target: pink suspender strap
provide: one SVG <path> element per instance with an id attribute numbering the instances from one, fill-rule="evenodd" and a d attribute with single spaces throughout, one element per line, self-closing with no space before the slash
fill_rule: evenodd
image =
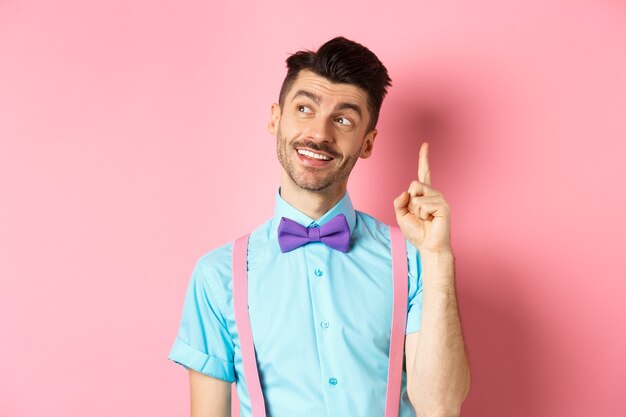
<path id="1" fill-rule="evenodd" d="M 251 326 L 248 313 L 247 274 L 247 249 L 249 234 L 236 239 L 233 246 L 232 265 L 233 298 L 236 325 L 238 330 L 240 342 L 243 366 L 247 386 L 251 404 L 252 417 L 266 417 L 264 399 L 260 384 L 254 347 Z"/>
<path id="2" fill-rule="evenodd" d="M 406 250 L 406 242 L 403 234 L 398 227 L 390 226 L 391 251 L 392 255 L 393 293 L 393 310 L 390 343 L 385 417 L 397 417 L 399 413 L 399 406 L 402 381 L 402 369 L 404 353 L 404 346 L 408 300 L 408 268 Z"/>
<path id="3" fill-rule="evenodd" d="M 385 417 L 397 417 L 399 413 L 399 406 L 402 381 L 402 371 L 408 297 L 408 267 L 406 253 L 406 243 L 403 234 L 398 227 L 391 226 L 390 232 L 392 259 L 393 293 L 393 307 L 390 343 Z M 233 296 L 236 323 L 239 335 L 243 366 L 246 379 L 253 417 L 266 417 L 264 399 L 259 378 L 251 328 L 248 311 L 247 292 L 247 247 L 249 234 L 241 237 L 234 242 L 232 260 Z"/>

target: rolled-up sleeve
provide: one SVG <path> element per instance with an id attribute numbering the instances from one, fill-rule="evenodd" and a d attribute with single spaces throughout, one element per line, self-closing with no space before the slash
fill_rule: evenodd
<path id="1" fill-rule="evenodd" d="M 411 243 L 407 242 L 407 248 L 408 266 L 409 274 L 408 278 L 409 284 L 408 305 L 406 331 L 406 334 L 414 333 L 419 331 L 420 327 L 422 312 L 422 267 L 419 252 Z"/>
<path id="2" fill-rule="evenodd" d="M 169 359 L 183 366 L 213 377 L 233 383 L 235 379 L 233 352 L 233 342 L 224 317 L 217 301 L 220 295 L 215 291 L 221 288 L 216 282 L 211 282 L 213 277 L 210 271 L 210 265 L 203 265 L 202 257 L 196 265 L 192 274 L 186 294 L 179 330 L 169 355 Z"/>

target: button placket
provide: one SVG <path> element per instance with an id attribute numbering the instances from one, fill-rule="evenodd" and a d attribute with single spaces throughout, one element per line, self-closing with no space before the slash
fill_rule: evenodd
<path id="1" fill-rule="evenodd" d="M 336 320 L 335 310 L 332 301 L 332 295 L 330 275 L 332 269 L 330 263 L 332 258 L 329 254 L 329 249 L 324 245 L 307 245 L 307 271 L 313 304 L 313 310 L 317 348 L 319 355 L 321 376 L 320 381 L 324 388 L 327 406 L 332 416 L 334 397 L 340 395 L 339 376 L 336 372 L 341 372 L 341 367 L 336 364 L 333 355 L 336 334 L 331 327 L 331 321 Z"/>

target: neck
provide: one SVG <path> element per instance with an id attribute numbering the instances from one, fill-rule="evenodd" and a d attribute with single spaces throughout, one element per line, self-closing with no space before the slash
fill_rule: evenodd
<path id="1" fill-rule="evenodd" d="M 298 210 L 315 220 L 319 220 L 322 216 L 338 203 L 345 194 L 347 187 L 346 183 L 320 191 L 312 191 L 303 189 L 294 184 L 292 180 L 288 178 L 281 181 L 281 190 L 280 195 L 285 201 Z"/>

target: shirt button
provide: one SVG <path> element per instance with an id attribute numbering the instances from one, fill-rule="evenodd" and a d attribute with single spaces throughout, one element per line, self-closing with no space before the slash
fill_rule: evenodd
<path id="1" fill-rule="evenodd" d="M 314 272 L 315 276 L 320 277 L 323 275 L 323 271 L 320 269 L 316 269 Z"/>
<path id="2" fill-rule="evenodd" d="M 329 326 L 329 322 L 325 320 L 321 322 L 321 327 L 324 328 L 328 328 Z"/>
<path id="3" fill-rule="evenodd" d="M 333 386 L 336 386 L 338 384 L 338 380 L 335 378 L 333 377 L 329 379 L 329 384 Z"/>

